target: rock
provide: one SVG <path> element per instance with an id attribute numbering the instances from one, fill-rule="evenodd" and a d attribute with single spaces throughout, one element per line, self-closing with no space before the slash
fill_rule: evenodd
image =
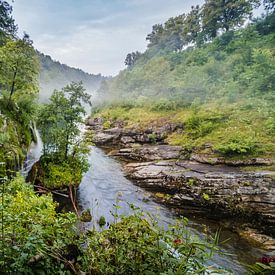
<path id="1" fill-rule="evenodd" d="M 143 146 L 131 148 L 124 148 L 117 151 L 112 152 L 112 155 L 126 158 L 134 160 L 150 161 L 155 160 L 162 160 L 177 159 L 181 157 L 182 148 L 180 146 L 162 145 L 157 145 L 151 146 L 145 145 L 147 146 Z"/>
<path id="2" fill-rule="evenodd" d="M 138 185 L 149 190 L 159 192 L 165 192 L 171 195 L 169 199 L 169 204 L 183 208 L 187 205 L 193 204 L 194 206 L 199 205 L 210 210 L 214 208 L 224 213 L 228 213 L 240 215 L 257 222 L 265 224 L 265 228 L 270 234 L 275 236 L 275 179 L 266 174 L 242 172 L 236 167 L 206 165 L 192 161 L 162 161 L 158 162 L 151 162 L 133 163 L 127 164 L 124 168 L 125 174 Z"/>
<path id="3" fill-rule="evenodd" d="M 275 164 L 275 159 L 259 158 L 251 158 L 234 160 L 232 159 L 228 159 L 221 157 L 215 157 L 207 155 L 192 153 L 189 160 L 193 160 L 201 163 L 214 165 L 223 164 L 233 166 L 240 166 L 259 165 L 271 165 Z"/>
<path id="4" fill-rule="evenodd" d="M 109 144 L 113 143 L 117 139 L 117 135 L 104 133 L 96 133 L 95 135 L 94 133 L 93 139 L 94 143 L 98 145 L 103 145 L 107 143 Z"/>
<path id="5" fill-rule="evenodd" d="M 133 137 L 128 136 L 124 136 L 121 138 L 121 142 L 126 145 L 130 143 L 135 143 L 135 139 L 131 138 Z"/>
<path id="6" fill-rule="evenodd" d="M 89 209 L 87 209 L 83 211 L 80 217 L 80 221 L 83 222 L 90 222 L 92 220 L 92 216 Z"/>
<path id="7" fill-rule="evenodd" d="M 85 123 L 86 125 L 91 127 L 93 129 L 91 130 L 99 131 L 103 129 L 103 127 L 104 119 L 102 118 L 91 118 L 87 119 Z"/>
<path id="8" fill-rule="evenodd" d="M 209 154 L 191 154 L 190 160 L 183 160 L 184 154 L 181 147 L 165 144 L 165 139 L 169 134 L 185 130 L 183 125 L 171 123 L 167 121 L 157 121 L 142 129 L 138 126 L 126 127 L 123 122 L 115 121 L 111 123 L 113 129 L 103 130 L 103 120 L 99 118 L 87 121 L 94 133 L 94 142 L 99 145 L 109 145 L 118 149 L 111 151 L 110 155 L 121 157 L 125 160 L 131 160 L 140 161 L 136 163 L 129 163 L 123 167 L 125 174 L 138 185 L 156 193 L 155 198 L 178 209 L 191 210 L 191 214 L 205 212 L 212 217 L 220 219 L 223 215 L 234 220 L 241 218 L 261 229 L 266 234 L 275 236 L 275 183 L 274 172 L 265 171 L 260 173 L 252 172 L 243 172 L 238 166 L 257 165 L 271 165 L 275 163 L 273 159 L 258 158 L 239 160 L 226 159 Z M 212 144 L 205 144 L 206 152 L 211 151 Z"/>
<path id="9" fill-rule="evenodd" d="M 262 248 L 266 250 L 275 251 L 275 239 L 271 237 L 264 234 L 260 234 L 257 230 L 249 228 L 248 228 L 244 230 L 237 230 L 237 232 L 241 237 L 245 239 L 249 242 Z"/>
<path id="10" fill-rule="evenodd" d="M 138 126 L 126 127 L 124 122 L 119 120 L 110 122 L 113 128 L 104 130 L 104 120 L 101 118 L 91 118 L 86 121 L 86 125 L 94 132 L 94 140 L 93 140 L 96 145 L 109 145 L 114 143 L 118 146 L 126 146 L 132 143 L 148 144 L 159 143 L 163 143 L 165 138 L 171 133 L 184 127 L 180 124 L 168 123 L 168 122 L 162 125 L 151 125 L 143 129 Z"/>

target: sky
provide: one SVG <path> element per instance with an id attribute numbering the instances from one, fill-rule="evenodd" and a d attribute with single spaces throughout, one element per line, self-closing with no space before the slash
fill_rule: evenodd
<path id="1" fill-rule="evenodd" d="M 151 32 L 152 26 L 157 23 L 163 23 L 170 17 L 189 12 L 192 5 L 203 4 L 204 0 L 13 0 L 7 1 L 13 5 L 13 16 L 19 27 L 19 31 L 22 35 L 23 31 L 29 34 L 34 42 L 34 47 L 45 54 L 49 55 L 54 59 L 73 67 L 80 68 L 87 72 L 96 74 L 100 73 L 107 76 L 111 75 L 115 75 L 124 68 L 124 61 L 127 53 L 135 51 L 145 51 L 147 43 L 145 39 L 147 34 Z"/>

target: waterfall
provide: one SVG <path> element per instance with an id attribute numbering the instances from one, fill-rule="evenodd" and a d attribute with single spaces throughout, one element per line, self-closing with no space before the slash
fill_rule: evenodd
<path id="1" fill-rule="evenodd" d="M 30 171 L 32 167 L 40 158 L 42 154 L 43 150 L 43 143 L 41 138 L 39 132 L 35 126 L 34 125 L 33 131 L 36 138 L 36 142 L 32 142 L 28 152 L 27 157 L 20 172 L 25 177 L 27 176 Z"/>

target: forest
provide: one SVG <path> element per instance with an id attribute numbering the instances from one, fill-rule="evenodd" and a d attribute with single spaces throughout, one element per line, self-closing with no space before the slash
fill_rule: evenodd
<path id="1" fill-rule="evenodd" d="M 144 53 L 134 51 L 126 56 L 125 62 L 126 68 L 113 78 L 88 74 L 79 69 L 74 69 L 53 60 L 35 49 L 30 36 L 26 32 L 21 38 L 12 13 L 14 8 L 6 1 L 0 0 L 0 233 L 0 274 L 223 274 L 236 274 L 225 265 L 219 266 L 213 263 L 215 255 L 225 253 L 221 250 L 220 229 L 209 235 L 206 229 L 201 238 L 193 234 L 188 226 L 188 219 L 181 215 L 165 228 L 149 213 L 131 203 L 127 204 L 132 214 L 120 214 L 120 193 L 115 199 L 112 215 L 114 222 L 110 224 L 102 214 L 95 227 L 87 229 L 85 225 L 93 219 L 93 211 L 80 209 L 78 201 L 79 187 L 83 178 L 93 164 L 89 162 L 91 146 L 97 145 L 96 132 L 90 128 L 82 129 L 92 120 L 98 121 L 102 119 L 101 138 L 117 128 L 130 134 L 133 141 L 138 134 L 139 146 L 126 147 L 137 151 L 145 144 L 151 146 L 165 145 L 180 149 L 182 158 L 187 162 L 194 156 L 203 157 L 211 165 L 217 160 L 236 165 L 242 164 L 242 171 L 274 171 L 275 137 L 275 54 L 275 17 L 273 0 L 245 0 L 223 1 L 206 0 L 202 6 L 192 6 L 189 13 L 172 17 L 162 24 L 156 24 L 146 38 L 148 45 Z M 246 266 L 247 274 L 272 274 L 275 268 L 274 257 L 272 261 L 260 261 Z M 42 139 L 41 155 L 24 177 L 24 166 L 33 145 L 38 143 Z M 206 209 L 211 204 L 212 194 L 203 189 L 197 196 L 200 204 Z M 163 137 L 150 126 L 177 125 Z M 265 9 L 261 17 L 255 18 L 252 12 L 261 6 Z M 239 208 L 237 214 L 250 219 L 250 212 Z M 196 188 L 196 180 L 188 177 L 187 188 Z M 164 195 L 157 191 L 156 196 L 160 199 L 172 197 L 172 192 Z M 274 237 L 271 217 L 266 230 Z M 141 139 L 139 132 L 150 127 L 150 131 Z M 253 183 L 244 181 L 242 188 L 253 187 Z M 274 187 L 274 175 L 267 180 Z M 226 203 L 231 208 L 236 202 Z M 213 208 L 220 212 L 219 204 Z M 93 111 L 87 114 L 87 106 Z M 266 222 L 260 217 L 260 225 Z M 157 159 L 155 164 L 163 160 Z"/>

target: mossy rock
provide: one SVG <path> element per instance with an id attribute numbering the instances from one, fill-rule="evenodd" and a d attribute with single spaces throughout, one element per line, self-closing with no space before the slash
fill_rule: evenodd
<path id="1" fill-rule="evenodd" d="M 80 217 L 80 221 L 83 222 L 88 222 L 92 221 L 92 216 L 89 209 L 87 209 L 83 211 Z"/>

